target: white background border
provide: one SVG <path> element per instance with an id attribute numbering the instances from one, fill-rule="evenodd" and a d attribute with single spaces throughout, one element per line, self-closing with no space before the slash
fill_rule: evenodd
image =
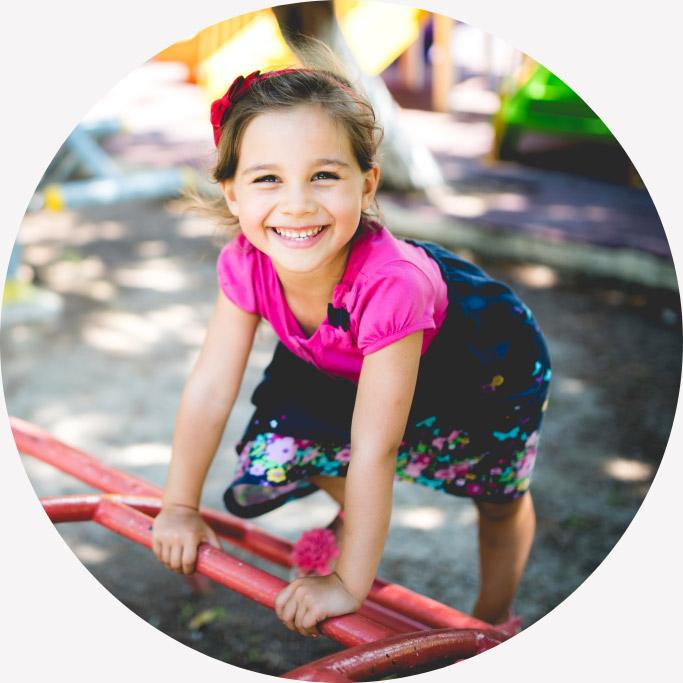
<path id="1" fill-rule="evenodd" d="M 2 229 L 0 267 L 5 270 L 22 215 L 44 169 L 70 130 L 119 79 L 164 47 L 224 18 L 270 5 L 264 2 L 195 0 L 186 3 L 122 0 L 112 3 L 65 0 L 56 3 L 40 2 L 15 3 L 4 11 L 0 45 L 3 71 L 2 140 Z M 263 676 L 223 664 L 175 642 L 128 611 L 89 574 L 62 541 L 43 514 L 17 457 L 3 405 L 0 420 L 2 455 L 0 459 L 2 583 L 0 596 L 2 649 L 0 675 L 25 680 L 117 681 L 155 677 L 170 683 L 219 679 L 264 680 Z M 570 3 L 478 0 L 421 0 L 420 7 L 450 15 L 492 33 L 530 54 L 568 82 L 605 121 L 632 157 L 658 209 L 678 266 L 681 247 L 681 116 L 680 75 L 674 65 L 681 62 L 678 4 L 661 0 L 644 3 L 574 0 Z M 573 681 L 582 676 L 630 681 L 681 679 L 679 634 L 683 617 L 680 513 L 677 507 L 683 476 L 679 410 L 667 452 L 647 498 L 626 533 L 599 568 L 567 601 L 511 642 L 457 667 L 458 680 Z M 449 681 L 455 671 L 443 670 L 419 678 Z"/>

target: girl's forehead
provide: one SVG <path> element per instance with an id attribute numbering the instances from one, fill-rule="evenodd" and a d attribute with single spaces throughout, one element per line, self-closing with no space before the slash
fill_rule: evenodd
<path id="1" fill-rule="evenodd" d="M 348 133 L 343 125 L 324 110 L 321 106 L 311 105 L 303 105 L 295 107 L 264 112 L 253 118 L 247 126 L 243 134 L 240 155 L 240 163 L 244 157 L 287 156 L 295 152 L 297 156 L 315 157 L 328 156 L 332 153 L 349 157 L 353 156 Z"/>
<path id="2" fill-rule="evenodd" d="M 338 124 L 336 120 L 322 105 L 313 103 L 306 103 L 289 107 L 275 108 L 256 115 L 252 120 L 252 124 L 260 121 L 262 125 L 267 125 L 275 122 L 281 125 L 289 125 L 296 126 L 303 122 L 311 123 L 320 126 L 327 126 L 336 128 Z"/>

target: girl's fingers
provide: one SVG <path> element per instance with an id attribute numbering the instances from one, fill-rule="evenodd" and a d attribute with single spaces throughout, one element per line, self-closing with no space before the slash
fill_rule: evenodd
<path id="1" fill-rule="evenodd" d="M 168 542 L 164 542 L 166 543 L 162 543 L 161 554 L 161 560 L 163 564 L 170 568 L 170 560 L 172 545 Z"/>
<path id="2" fill-rule="evenodd" d="M 181 561 L 182 565 L 182 572 L 185 574 L 189 574 L 193 573 L 196 561 L 197 553 L 197 544 L 191 541 L 185 543 L 182 549 Z"/>
<path id="3" fill-rule="evenodd" d="M 294 616 L 294 629 L 302 635 L 306 635 L 305 630 L 302 624 L 303 619 L 307 611 L 307 606 L 303 602 L 299 601 L 297 603 L 296 612 Z"/>
<path id="4" fill-rule="evenodd" d="M 297 608 L 294 622 L 296 630 L 302 635 L 307 636 L 311 634 L 316 623 L 316 617 L 310 597 L 299 593 L 296 595 L 297 601 Z"/>
<path id="5" fill-rule="evenodd" d="M 296 630 L 302 635 L 307 636 L 317 635 L 317 629 L 315 628 L 317 621 L 315 613 L 307 604 L 301 603 L 295 619 Z"/>
<path id="6" fill-rule="evenodd" d="M 175 543 L 171 548 L 169 564 L 171 569 L 175 571 L 180 571 L 181 569 L 182 545 L 179 543 Z"/>
<path id="7" fill-rule="evenodd" d="M 294 583 L 290 583 L 289 585 L 280 592 L 276 598 L 275 603 L 275 610 L 278 618 L 283 619 L 283 610 L 285 606 L 288 602 L 292 594 L 296 587 Z"/>
<path id="8" fill-rule="evenodd" d="M 295 618 L 295 628 L 301 635 L 308 636 L 308 629 L 303 625 L 310 620 L 308 617 L 309 612 L 308 607 L 304 604 L 299 604 Z"/>
<path id="9" fill-rule="evenodd" d="M 316 637 L 321 633 L 318 627 L 318 624 L 321 620 L 317 618 L 315 611 L 308 610 L 302 621 L 302 625 L 306 631 L 306 635 Z"/>
<path id="10" fill-rule="evenodd" d="M 217 549 L 222 550 L 221 544 L 215 532 L 208 526 L 206 535 L 208 543 Z"/>
<path id="11" fill-rule="evenodd" d="M 295 630 L 294 622 L 297 610 L 298 604 L 296 599 L 292 596 L 284 606 L 281 611 L 280 618 L 287 627 L 291 630 Z"/>

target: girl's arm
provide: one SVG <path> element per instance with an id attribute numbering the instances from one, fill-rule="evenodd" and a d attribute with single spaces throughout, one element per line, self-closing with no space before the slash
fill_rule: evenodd
<path id="1" fill-rule="evenodd" d="M 362 602 L 368 594 L 380 562 L 391 515 L 393 484 L 396 468 L 396 458 L 404 433 L 415 389 L 424 332 L 418 331 L 366 357 L 363 363 L 354 410 L 351 435 L 351 458 L 346 479 L 344 523 L 341 553 L 336 570 L 348 591 Z"/>
<path id="2" fill-rule="evenodd" d="M 304 635 L 315 635 L 315 624 L 326 618 L 358 610 L 369 591 L 379 564 L 389 525 L 397 453 L 404 434 L 416 384 L 423 333 L 418 331 L 366 357 L 363 363 L 353 415 L 351 435 L 351 458 L 345 484 L 345 511 L 341 553 L 333 576 L 325 577 L 306 577 L 292 582 L 276 597 L 276 612 L 287 627 Z"/>
<path id="3" fill-rule="evenodd" d="M 199 356 L 183 390 L 174 430 L 171 461 L 162 499 L 162 509 L 154 523 L 153 548 L 155 555 L 171 569 L 190 573 L 194 568 L 197 545 L 205 539 L 218 547 L 216 536 L 198 514 L 199 503 L 205 478 L 217 448 L 240 386 L 258 322 L 259 316 L 245 312 L 230 301 L 223 293 L 219 292 Z"/>

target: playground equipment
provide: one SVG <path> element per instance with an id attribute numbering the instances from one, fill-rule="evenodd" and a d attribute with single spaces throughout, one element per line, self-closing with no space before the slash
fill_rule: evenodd
<path id="1" fill-rule="evenodd" d="M 491 625 L 396 584 L 376 578 L 367 599 L 358 613 L 327 619 L 319 624 L 320 632 L 350 649 L 323 658 L 284 674 L 285 678 L 336 683 L 360 680 L 373 680 L 392 675 L 407 675 L 448 665 L 490 649 L 513 635 L 510 629 Z M 161 490 L 133 476 L 105 466 L 92 456 L 58 441 L 37 427 L 17 418 L 10 418 L 14 439 L 20 452 L 37 458 L 106 493 L 42 498 L 41 502 L 52 523 L 92 521 L 151 549 L 152 519 L 160 510 Z M 277 595 L 286 585 L 285 581 L 206 544 L 198 548 L 196 572 L 271 609 Z M 241 519 L 202 507 L 201 515 L 220 537 L 232 544 L 279 565 L 290 567 L 291 544 Z"/>
<path id="2" fill-rule="evenodd" d="M 300 36 L 311 36 L 327 44 L 345 66 L 347 73 L 366 93 L 383 127 L 382 151 L 384 188 L 412 191 L 443 185 L 444 180 L 440 168 L 425 146 L 416 142 L 400 120 L 398 106 L 379 73 L 400 57 L 404 76 L 415 70 L 422 57 L 421 29 L 431 16 L 428 12 L 404 6 L 355 0 L 330 0 L 317 3 L 296 3 L 250 13 L 208 27 L 183 43 L 174 45 L 156 56 L 157 60 L 184 61 L 191 78 L 200 86 L 208 102 L 222 96 L 227 82 L 237 73 L 247 74 L 257 69 L 265 71 L 298 64 L 303 59 Z M 445 99 L 444 93 L 450 86 L 446 67 L 451 61 L 442 58 L 434 86 L 436 100 L 441 108 Z"/>
<path id="3" fill-rule="evenodd" d="M 183 190 L 195 187 L 203 182 L 192 168 L 180 167 L 164 169 L 125 171 L 116 164 L 99 144 L 100 140 L 121 131 L 122 125 L 113 119 L 79 124 L 71 133 L 48 166 L 27 208 L 27 213 L 46 209 L 52 211 L 106 205 L 122 202 L 173 198 Z M 3 293 L 3 323 L 13 324 L 47 319 L 58 315 L 62 309 L 62 299 L 57 295 L 20 279 L 18 273 L 22 253 L 21 246 L 17 241 L 13 248 Z"/>
<path id="4" fill-rule="evenodd" d="M 196 185 L 196 175 L 193 169 L 180 167 L 176 168 L 123 172 L 98 143 L 100 139 L 120 131 L 122 126 L 116 121 L 101 121 L 96 123 L 78 125 L 65 141 L 46 171 L 28 207 L 29 212 L 44 209 L 58 211 L 67 208 L 77 208 L 131 201 L 169 198 L 177 195 L 184 189 Z"/>
<path id="5" fill-rule="evenodd" d="M 543 66 L 532 62 L 527 58 L 512 85 L 501 93 L 501 105 L 494 119 L 494 155 L 501 160 L 514 157 L 520 137 L 526 131 L 597 141 L 615 145 L 615 139 L 605 124 L 575 92 L 553 73 Z"/>
<path id="6" fill-rule="evenodd" d="M 154 57 L 155 60 L 183 62 L 188 67 L 191 79 L 202 87 L 209 101 L 221 96 L 225 90 L 226 74 L 247 73 L 257 69 L 265 71 L 298 61 L 281 35 L 275 16 L 269 8 L 244 14 L 210 26 L 187 39 L 171 46 Z M 422 25 L 430 16 L 428 12 L 405 6 L 355 0 L 336 0 L 334 4 L 335 14 L 353 55 L 364 72 L 374 75 L 379 74 L 418 39 Z"/>

